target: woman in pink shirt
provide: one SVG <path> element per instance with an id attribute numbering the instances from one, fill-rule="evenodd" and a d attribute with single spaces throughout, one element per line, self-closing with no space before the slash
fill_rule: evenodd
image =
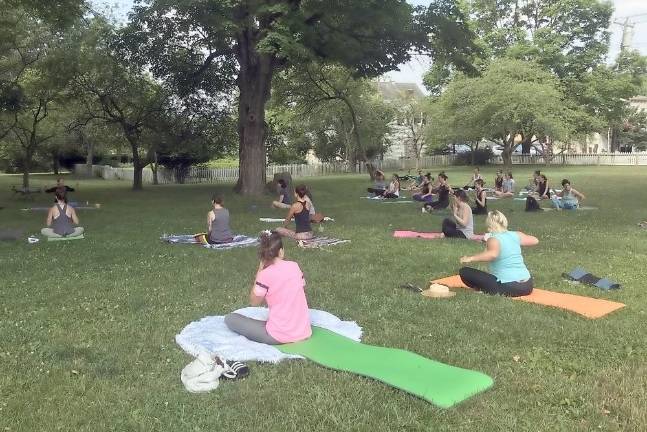
<path id="1" fill-rule="evenodd" d="M 284 252 L 281 236 L 275 232 L 261 234 L 260 239 L 259 253 L 260 261 L 254 285 L 250 293 L 250 305 L 259 306 L 266 302 L 269 309 L 268 321 L 252 319 L 236 313 L 231 313 L 225 317 L 225 322 L 229 329 L 253 341 L 268 344 L 281 344 L 299 341 L 309 338 L 312 333 L 311 329 L 307 302 L 304 289 L 305 283 L 303 273 L 296 262 L 284 260 Z"/>

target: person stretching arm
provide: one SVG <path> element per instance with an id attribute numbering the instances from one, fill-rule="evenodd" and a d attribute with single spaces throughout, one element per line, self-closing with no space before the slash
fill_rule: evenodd
<path id="1" fill-rule="evenodd" d="M 500 211 L 491 211 L 485 221 L 488 228 L 488 237 L 486 241 L 486 248 L 483 252 L 470 256 L 464 256 L 460 257 L 460 263 L 465 264 L 475 262 L 489 262 L 489 273 L 474 268 L 464 267 L 459 270 L 459 274 L 463 283 L 472 288 L 490 294 L 500 294 L 508 296 L 522 296 L 529 295 L 533 289 L 533 280 L 524 262 L 521 252 L 521 246 L 535 246 L 540 242 L 536 237 L 519 232 L 508 231 L 508 220 Z"/>

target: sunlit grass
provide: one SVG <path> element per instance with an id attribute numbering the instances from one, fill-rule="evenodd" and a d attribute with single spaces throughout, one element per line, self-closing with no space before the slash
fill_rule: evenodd
<path id="1" fill-rule="evenodd" d="M 421 214 L 417 204 L 384 204 L 361 199 L 368 181 L 364 175 L 303 179 L 312 187 L 317 208 L 336 220 L 325 226 L 324 234 L 353 240 L 325 251 L 301 250 L 288 243 L 287 257 L 298 261 L 306 275 L 309 305 L 360 323 L 367 343 L 407 349 L 445 363 L 486 372 L 496 380 L 493 388 L 448 411 L 371 380 L 328 370 L 306 361 L 251 365 L 252 375 L 242 382 L 226 383 L 209 395 L 189 395 L 179 382 L 180 369 L 191 359 L 175 345 L 174 337 L 186 324 L 207 315 L 224 314 L 245 304 L 256 266 L 256 250 L 243 249 L 220 252 L 189 246 L 162 244 L 158 239 L 162 233 L 189 233 L 203 230 L 212 191 L 223 191 L 235 231 L 252 235 L 269 226 L 258 222 L 259 216 L 278 217 L 283 213 L 269 208 L 270 198 L 243 198 L 230 193 L 231 185 L 150 186 L 140 193 L 130 191 L 128 183 L 70 179 L 68 183 L 79 186 L 73 200 L 102 203 L 101 209 L 78 213 L 87 233 L 85 241 L 29 244 L 22 242 L 0 242 L 0 431 L 98 430 L 213 431 L 335 431 L 339 430 L 502 431 L 647 431 L 647 384 L 645 380 L 647 317 L 647 292 L 644 285 L 647 256 L 647 232 L 635 226 L 647 216 L 646 169 L 635 167 L 544 168 L 554 184 L 566 176 L 588 197 L 586 204 L 601 208 L 597 211 L 524 213 L 522 201 L 491 201 L 489 207 L 503 209 L 514 228 L 539 236 L 540 246 L 526 251 L 526 261 L 539 287 L 624 302 L 627 307 L 605 318 L 591 321 L 570 313 L 506 299 L 461 292 L 451 300 L 434 301 L 398 288 L 402 282 L 424 285 L 428 280 L 457 272 L 459 256 L 481 249 L 475 242 L 392 239 L 393 229 L 438 230 L 441 217 Z M 51 196 L 35 196 L 32 202 L 13 197 L 8 187 L 18 179 L 0 176 L 0 228 L 20 228 L 27 234 L 38 233 L 46 214 L 20 211 L 22 207 L 48 204 Z M 623 284 L 621 290 L 607 293 L 592 287 L 569 285 L 560 275 L 578 265 Z M 451 184 L 464 184 L 470 174 L 467 168 L 448 168 Z M 523 183 L 535 167 L 515 168 L 517 183 Z M 484 230 L 483 216 L 477 217 L 476 232 Z M 53 180 L 36 176 L 35 183 L 44 184 Z M 484 170 L 491 182 L 495 168 Z"/>

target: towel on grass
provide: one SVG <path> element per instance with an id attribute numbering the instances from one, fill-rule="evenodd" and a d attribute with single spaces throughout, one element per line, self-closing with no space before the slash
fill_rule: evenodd
<path id="1" fill-rule="evenodd" d="M 203 247 L 210 249 L 224 250 L 233 248 L 254 246 L 258 245 L 258 239 L 254 237 L 250 237 L 245 235 L 235 235 L 231 242 L 218 244 L 204 244 Z M 173 244 L 200 244 L 200 242 L 195 238 L 196 234 L 182 235 L 172 235 L 161 236 L 160 240 Z"/>
<path id="2" fill-rule="evenodd" d="M 397 230 L 393 232 L 393 237 L 400 238 L 418 238 L 430 240 L 435 239 L 443 239 L 447 237 L 444 237 L 442 232 L 421 232 L 401 230 Z M 475 234 L 468 239 L 480 242 L 484 240 L 484 234 Z"/>
<path id="3" fill-rule="evenodd" d="M 283 218 L 268 218 L 262 217 L 258 220 L 262 222 L 277 223 L 281 223 L 285 221 L 285 219 Z M 334 222 L 334 219 L 330 217 L 327 216 L 323 218 L 324 223 L 325 222 Z"/>
<path id="4" fill-rule="evenodd" d="M 21 211 L 37 211 L 42 212 L 49 211 L 50 207 L 52 206 L 48 207 L 40 207 L 22 208 Z M 71 206 L 76 210 L 98 210 L 99 208 L 100 207 L 92 206 Z"/>
<path id="5" fill-rule="evenodd" d="M 315 237 L 308 240 L 297 240 L 299 247 L 308 249 L 309 248 L 319 248 L 327 246 L 331 246 L 339 244 L 348 243 L 351 241 L 349 240 L 339 239 L 327 237 Z"/>
<path id="6" fill-rule="evenodd" d="M 386 198 L 382 196 L 368 196 L 360 197 L 361 199 L 365 199 L 381 201 L 388 202 L 401 201 L 406 199 L 406 196 L 402 195 L 397 198 Z M 410 200 L 407 202 L 411 202 Z"/>
<path id="7" fill-rule="evenodd" d="M 275 347 L 270 345 L 254 342 L 229 330 L 224 321 L 224 316 L 209 316 L 188 324 L 174 339 L 182 349 L 189 354 L 196 357 L 201 353 L 217 354 L 228 360 L 241 361 L 257 361 L 275 363 L 285 359 L 293 358 L 302 359 L 303 357 L 298 355 L 284 354 Z M 361 341 L 362 329 L 355 321 L 343 321 L 328 312 L 310 309 L 309 313 L 312 325 L 327 329 L 356 341 Z M 254 319 L 267 320 L 268 314 L 268 308 L 252 307 L 246 307 L 235 312 Z"/>
<path id="8" fill-rule="evenodd" d="M 14 241 L 22 239 L 24 236 L 24 231 L 19 229 L 0 229 L 0 241 Z"/>

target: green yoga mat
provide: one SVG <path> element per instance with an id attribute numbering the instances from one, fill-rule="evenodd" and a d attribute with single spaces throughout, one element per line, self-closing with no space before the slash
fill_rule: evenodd
<path id="1" fill-rule="evenodd" d="M 380 347 L 360 343 L 325 329 L 314 327 L 312 337 L 305 341 L 275 346 L 284 353 L 301 355 L 320 365 L 336 370 L 345 371 L 372 378 L 405 391 L 428 401 L 442 408 L 449 408 L 492 386 L 493 379 L 482 373 L 443 364 L 404 350 Z"/>
<path id="2" fill-rule="evenodd" d="M 47 237 L 47 241 L 68 241 L 84 239 L 84 235 L 82 234 L 78 236 L 68 237 Z"/>

